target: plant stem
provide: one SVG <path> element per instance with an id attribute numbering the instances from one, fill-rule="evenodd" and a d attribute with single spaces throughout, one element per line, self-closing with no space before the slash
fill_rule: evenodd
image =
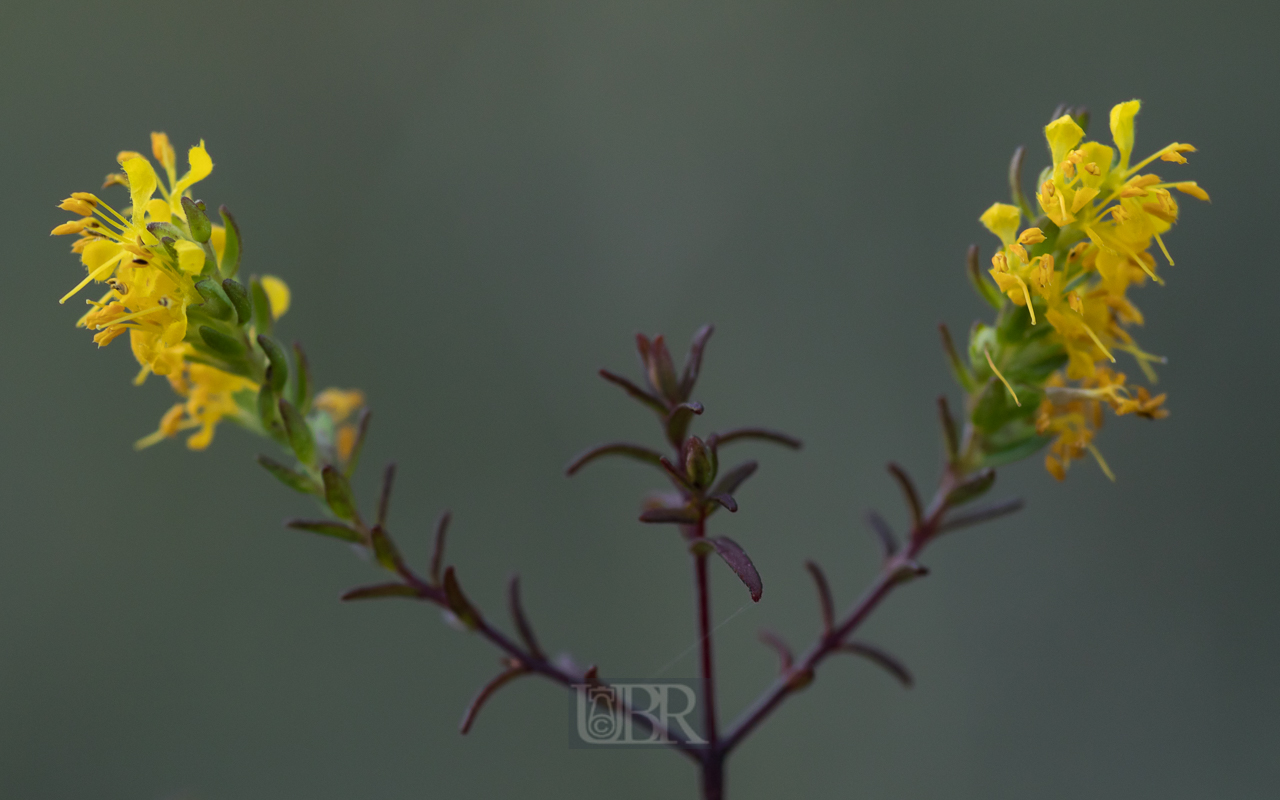
<path id="1" fill-rule="evenodd" d="M 700 660 L 704 716 L 704 733 L 707 743 L 702 751 L 701 775 L 702 779 L 702 795 L 707 800 L 720 800 L 723 796 L 723 755 L 720 749 L 716 709 L 715 680 L 711 621 L 710 594 L 706 552 L 696 552 L 694 557 Z M 703 513 L 694 529 L 694 540 L 705 538 L 706 519 Z"/>
<path id="2" fill-rule="evenodd" d="M 797 676 L 812 676 L 818 665 L 836 650 L 848 637 L 906 577 L 918 573 L 919 567 L 915 559 L 937 532 L 948 507 L 947 496 L 963 476 L 948 467 L 930 504 L 910 532 L 910 537 L 901 549 L 885 560 L 878 575 L 832 631 L 820 637 L 790 669 L 779 677 L 734 723 L 719 744 L 719 758 L 723 759 L 788 697 L 808 685 L 809 680 L 797 680 Z"/>

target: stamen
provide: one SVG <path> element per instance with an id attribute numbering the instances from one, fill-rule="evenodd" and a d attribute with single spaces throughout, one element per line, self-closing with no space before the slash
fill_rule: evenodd
<path id="1" fill-rule="evenodd" d="M 1022 407 L 1020 401 L 1013 388 L 1009 382 L 996 367 L 991 357 L 988 349 L 984 347 L 984 353 L 990 367 L 995 375 L 999 378 L 1015 401 L 1015 403 L 1018 407 Z"/>
<path id="2" fill-rule="evenodd" d="M 168 310 L 163 306 L 157 306 L 147 309 L 120 316 L 110 321 L 96 326 L 99 330 L 107 326 L 119 324 L 123 322 L 161 311 Z"/>
<path id="3" fill-rule="evenodd" d="M 1092 443 L 1086 443 L 1087 448 L 1095 458 L 1103 472 L 1113 483 L 1116 482 L 1116 478 L 1099 451 Z"/>
<path id="4" fill-rule="evenodd" d="M 1091 328 L 1085 323 L 1081 321 L 1081 324 L 1095 344 L 1101 349 L 1109 360 L 1113 363 L 1117 360 L 1115 358 L 1111 353 L 1103 344 L 1099 338 Z"/>
<path id="5" fill-rule="evenodd" d="M 1027 308 L 1029 312 L 1032 325 L 1036 325 L 1036 319 L 1031 297 L 1028 286 L 1021 277 L 1014 275 L 1015 280 L 1017 280 L 1022 289 Z"/>
<path id="6" fill-rule="evenodd" d="M 59 304 L 63 304 L 87 285 L 107 274 L 115 267 L 119 257 L 117 256 L 112 258 L 90 274 L 69 292 L 59 300 Z"/>
<path id="7" fill-rule="evenodd" d="M 1170 266 L 1174 266 L 1174 262 L 1169 253 L 1162 239 L 1158 233 L 1153 233 L 1158 243 L 1161 250 L 1168 261 Z"/>

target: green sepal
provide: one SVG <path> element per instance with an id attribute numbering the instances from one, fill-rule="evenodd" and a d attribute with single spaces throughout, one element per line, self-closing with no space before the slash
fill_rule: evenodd
<path id="1" fill-rule="evenodd" d="M 1052 437 L 1032 433 L 1030 436 L 1003 447 L 984 453 L 981 462 L 983 466 L 992 467 L 997 467 L 1019 461 L 1033 455 L 1052 441 Z"/>
<path id="2" fill-rule="evenodd" d="M 479 615 L 463 593 L 456 577 L 455 569 L 451 566 L 446 568 L 443 581 L 447 601 L 452 612 L 458 620 L 470 630 L 476 630 L 479 626 Z"/>
<path id="3" fill-rule="evenodd" d="M 354 521 L 356 517 L 356 511 L 349 484 L 344 475 L 331 465 L 326 465 L 321 472 L 324 484 L 324 497 L 329 507 L 335 515 L 344 520 Z"/>
<path id="4" fill-rule="evenodd" d="M 257 276 L 253 276 L 250 280 L 250 290 L 252 301 L 253 320 L 256 331 L 261 334 L 270 334 L 273 321 L 268 297 Z"/>
<path id="5" fill-rule="evenodd" d="M 987 383 L 978 397 L 973 409 L 971 418 L 975 426 L 985 433 L 993 433 L 1000 430 L 1006 424 L 1029 416 L 1035 413 L 1040 403 L 1042 394 L 1038 388 L 1024 384 L 1013 383 L 1013 389 L 1017 393 L 1019 405 L 1010 395 L 1009 391 L 999 379 L 993 377 Z"/>
<path id="6" fill-rule="evenodd" d="M 298 459 L 303 464 L 310 465 L 314 463 L 316 451 L 316 446 L 313 434 L 305 419 L 297 409 L 284 398 L 279 398 L 277 405 L 290 446 Z"/>
<path id="7" fill-rule="evenodd" d="M 159 239 L 167 237 L 175 241 L 188 238 L 185 232 L 170 222 L 165 222 L 157 221 L 146 224 L 146 229 Z"/>
<path id="8" fill-rule="evenodd" d="M 215 353 L 231 360 L 242 361 L 247 353 L 246 347 L 242 341 L 210 326 L 203 325 L 198 328 L 199 335 L 205 344 Z"/>
<path id="9" fill-rule="evenodd" d="M 282 346 L 270 337 L 264 334 L 259 334 L 256 340 L 267 357 L 271 367 L 271 385 L 274 392 L 278 394 L 282 394 L 287 383 L 289 374 L 288 358 Z"/>
<path id="10" fill-rule="evenodd" d="M 248 291 L 245 286 L 232 279 L 228 278 L 222 281 L 222 287 L 224 291 L 236 312 L 238 325 L 244 326 L 252 320 L 252 302 Z"/>
<path id="11" fill-rule="evenodd" d="M 300 343 L 294 341 L 293 348 L 295 370 L 293 376 L 294 380 L 292 398 L 295 406 L 304 414 L 310 413 L 311 403 L 311 381 L 309 363 Z"/>
<path id="12" fill-rule="evenodd" d="M 195 287 L 203 299 L 203 306 L 206 313 L 218 320 L 223 321 L 230 320 L 237 313 L 230 299 L 221 286 L 211 279 L 203 279 L 195 283 Z"/>
<path id="13" fill-rule="evenodd" d="M 193 240 L 202 244 L 209 241 L 212 230 L 212 225 L 206 213 L 206 207 L 204 201 L 194 201 L 190 198 L 183 196 L 180 201 L 186 216 L 189 231 Z"/>
<path id="14" fill-rule="evenodd" d="M 286 526 L 291 529 L 309 532 L 338 539 L 359 545 L 362 541 L 360 532 L 344 523 L 327 520 L 310 520 L 294 519 L 286 522 Z"/>
<path id="15" fill-rule="evenodd" d="M 321 486 L 313 479 L 294 470 L 266 456 L 260 455 L 257 460 L 259 464 L 288 487 L 305 494 L 321 495 L 323 490 Z"/>
<path id="16" fill-rule="evenodd" d="M 239 228 L 235 220 L 225 205 L 221 205 L 219 210 L 225 229 L 225 239 L 223 255 L 219 268 L 223 278 L 234 278 L 239 269 L 241 252 L 241 241 Z"/>
<path id="17" fill-rule="evenodd" d="M 995 469 L 985 468 L 970 476 L 949 492 L 946 499 L 948 507 L 955 507 L 971 501 L 979 497 L 988 491 L 995 482 L 996 474 Z"/>

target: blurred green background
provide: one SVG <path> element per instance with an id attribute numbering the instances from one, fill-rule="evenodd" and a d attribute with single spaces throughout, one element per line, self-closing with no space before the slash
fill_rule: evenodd
<path id="1" fill-rule="evenodd" d="M 909 693 L 867 663 L 833 662 L 731 761 L 731 797 L 1027 798 L 1271 798 L 1280 779 L 1277 481 L 1275 270 L 1277 13 L 1266 3 L 532 3 L 438 2 L 6 3 L 0 35 L 7 308 L 2 325 L 4 546 L 0 560 L 0 796 L 28 800 L 694 796 L 692 767 L 666 752 L 569 750 L 564 693 L 532 679 L 504 690 L 465 739 L 455 729 L 472 691 L 496 669 L 494 652 L 411 603 L 338 604 L 338 593 L 375 575 L 342 546 L 281 529 L 281 519 L 314 511 L 252 464 L 265 445 L 226 425 L 204 455 L 173 442 L 139 454 L 130 449 L 173 401 L 163 380 L 132 388 L 136 367 L 123 341 L 99 353 L 57 300 L 82 274 L 65 241 L 47 238 L 67 192 L 95 188 L 120 149 L 147 149 L 149 130 L 167 130 L 181 150 L 204 137 L 218 167 L 198 196 L 233 207 L 245 234 L 247 271 L 281 274 L 295 291 L 281 334 L 305 340 L 321 384 L 364 387 L 376 411 L 361 493 L 370 498 L 382 461 L 402 465 L 392 523 L 411 558 L 425 559 L 434 515 L 454 509 L 452 558 L 476 600 L 498 617 L 506 574 L 521 570 L 529 612 L 545 643 L 619 676 L 646 677 L 693 644 L 688 562 L 673 533 L 635 522 L 639 496 L 660 482 L 637 464 L 607 461 L 568 481 L 560 469 L 583 446 L 609 438 L 658 439 L 650 417 L 593 374 L 601 365 L 636 374 L 631 334 L 666 332 L 680 354 L 698 324 L 716 322 L 699 396 L 709 409 L 695 430 L 767 423 L 805 438 L 802 453 L 742 445 L 764 467 L 715 526 L 747 547 L 765 578 L 765 596 L 718 632 L 727 718 L 773 677 L 774 657 L 754 640 L 760 625 L 807 643 L 817 622 L 803 558 L 823 561 L 843 605 L 869 580 L 878 556 L 859 519 L 870 505 L 904 519 L 883 463 L 896 458 L 930 484 L 939 460 L 932 399 L 951 388 L 935 337 L 940 319 L 962 332 L 982 309 L 962 274 L 966 245 L 993 243 L 975 218 L 1006 193 L 1005 167 L 1016 144 L 1031 145 L 1030 177 L 1046 162 L 1039 131 L 1058 101 L 1089 104 L 1100 138 L 1112 103 L 1139 96 L 1138 152 L 1178 139 L 1201 148 L 1177 174 L 1205 185 L 1214 204 L 1185 201 L 1166 287 L 1140 290 L 1146 348 L 1171 357 L 1161 374 L 1172 418 L 1110 420 L 1099 441 L 1119 482 L 1083 462 L 1058 486 L 1035 461 L 1002 471 L 996 494 L 1027 497 L 1024 515 L 944 540 L 926 555 L 934 574 L 892 598 L 866 632 L 912 665 L 919 685 Z M 742 586 L 718 568 L 715 615 L 724 620 L 748 602 Z M 692 675 L 692 655 L 666 673 Z"/>

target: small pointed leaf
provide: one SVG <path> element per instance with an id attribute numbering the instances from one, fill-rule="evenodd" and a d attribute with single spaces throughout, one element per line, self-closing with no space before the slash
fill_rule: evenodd
<path id="1" fill-rule="evenodd" d="M 341 522 L 326 520 L 315 520 L 293 519 L 286 522 L 286 526 L 292 529 L 305 531 L 342 540 L 350 543 L 359 544 L 362 540 L 359 531 Z"/>
<path id="2" fill-rule="evenodd" d="M 344 601 L 390 598 L 416 598 L 420 595 L 413 587 L 400 583 L 385 583 L 355 588 L 346 592 L 339 598 Z"/>
<path id="3" fill-rule="evenodd" d="M 746 586 L 753 602 L 758 602 L 762 595 L 762 581 L 749 556 L 737 543 L 727 537 L 720 536 L 709 539 L 720 556 Z"/>

